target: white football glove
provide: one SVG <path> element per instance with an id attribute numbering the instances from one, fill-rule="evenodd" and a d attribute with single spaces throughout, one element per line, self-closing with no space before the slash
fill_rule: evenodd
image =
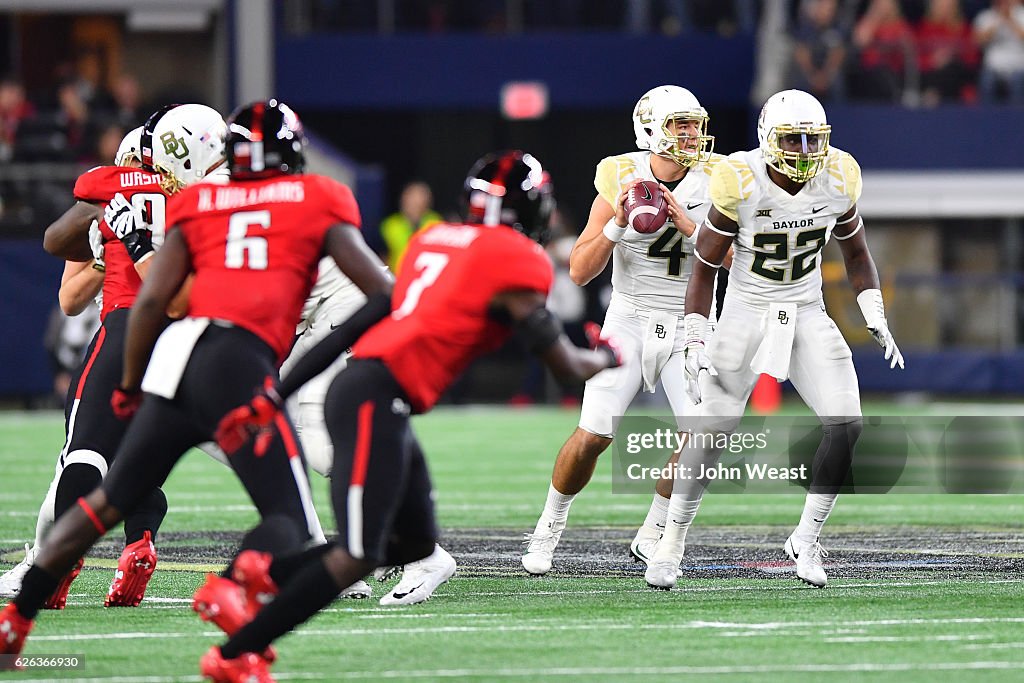
<path id="1" fill-rule="evenodd" d="M 867 289 L 858 295 L 857 300 L 871 335 L 884 351 L 884 358 L 890 361 L 890 368 L 894 369 L 897 365 L 902 369 L 904 368 L 904 359 L 894 340 L 893 336 L 888 328 L 881 291 L 877 289 Z"/>
<path id="2" fill-rule="evenodd" d="M 89 231 L 89 241 L 94 260 L 93 268 L 97 270 L 105 270 L 105 266 L 104 255 L 105 251 L 103 235 L 99 229 L 98 222 L 94 220 L 90 226 Z"/>
<path id="3" fill-rule="evenodd" d="M 104 219 L 118 239 L 122 239 L 127 235 L 140 229 L 146 229 L 140 210 L 136 209 L 121 193 L 117 193 L 108 204 L 104 212 Z"/>
<path id="4" fill-rule="evenodd" d="M 684 351 L 684 372 L 685 390 L 688 396 L 695 405 L 700 404 L 702 399 L 699 384 L 700 373 L 705 371 L 711 376 L 718 376 L 717 370 L 713 366 L 706 351 L 705 340 L 708 328 L 708 319 L 700 314 L 693 313 L 685 315 L 684 324 L 686 332 L 686 345 Z"/>

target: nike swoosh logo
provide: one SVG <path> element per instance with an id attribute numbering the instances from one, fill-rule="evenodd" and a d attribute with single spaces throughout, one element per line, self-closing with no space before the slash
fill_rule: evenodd
<path id="1" fill-rule="evenodd" d="M 816 208 L 812 208 L 811 214 L 816 214 L 818 213 L 828 207 L 826 206 L 828 205 Z"/>
<path id="2" fill-rule="evenodd" d="M 645 201 L 649 201 L 652 197 L 652 196 L 649 189 L 646 185 L 642 185 L 642 187 L 644 191 L 644 195 L 642 199 Z"/>
<path id="3" fill-rule="evenodd" d="M 649 558 L 637 548 L 633 551 L 634 555 L 646 562 L 650 559 Z"/>
<path id="4" fill-rule="evenodd" d="M 401 599 L 411 594 L 420 588 L 423 584 L 423 582 L 412 589 L 406 592 L 402 593 L 394 593 L 393 596 L 396 599 Z"/>
<path id="5" fill-rule="evenodd" d="M 704 202 L 699 202 L 697 203 L 691 204 L 687 204 L 686 208 L 687 210 L 691 210 L 697 207 L 702 205 Z"/>
<path id="6" fill-rule="evenodd" d="M 330 328 L 332 330 L 336 329 L 342 325 L 340 324 L 336 324 L 338 325 L 332 324 L 331 323 Z"/>

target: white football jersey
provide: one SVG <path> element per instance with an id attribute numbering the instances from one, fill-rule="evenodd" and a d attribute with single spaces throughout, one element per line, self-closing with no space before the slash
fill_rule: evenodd
<path id="1" fill-rule="evenodd" d="M 720 212 L 738 223 L 739 231 L 733 246 L 734 253 L 727 296 L 752 305 L 788 302 L 808 305 L 822 300 L 821 252 L 830 237 L 838 219 L 858 202 L 862 187 L 860 167 L 849 153 L 833 147 L 829 152 L 824 169 L 804 185 L 796 195 L 791 195 L 771 181 L 760 149 L 734 153 L 715 167 L 711 180 L 710 193 L 713 204 Z"/>
<path id="2" fill-rule="evenodd" d="M 328 256 L 320 260 L 317 278 L 309 296 L 303 306 L 300 322 L 296 333 L 300 333 L 306 329 L 308 319 L 315 309 L 326 299 L 333 296 L 339 296 L 353 299 L 358 301 L 360 306 L 365 302 L 366 298 L 362 291 L 346 276 L 341 272 L 333 258 Z"/>
<path id="3" fill-rule="evenodd" d="M 647 310 L 656 310 L 683 315 L 686 286 L 692 271 L 693 245 L 695 238 L 687 239 L 676 229 L 671 219 L 656 233 L 641 234 L 629 227 L 613 251 L 612 302 Z M 605 158 L 596 167 L 595 186 L 599 194 L 614 207 L 623 187 L 633 180 L 656 180 L 650 168 L 651 151 L 638 151 Z M 713 154 L 709 161 L 692 167 L 672 192 L 687 216 L 699 226 L 704 222 L 711 205 L 709 191 L 712 169 L 724 156 Z"/>

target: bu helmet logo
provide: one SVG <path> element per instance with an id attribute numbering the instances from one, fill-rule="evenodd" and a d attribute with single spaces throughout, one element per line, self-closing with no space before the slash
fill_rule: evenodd
<path id="1" fill-rule="evenodd" d="M 163 146 L 164 152 L 168 155 L 180 160 L 185 158 L 189 154 L 189 150 L 185 142 L 184 137 L 175 138 L 173 131 L 166 131 L 159 138 Z"/>
<path id="2" fill-rule="evenodd" d="M 666 335 L 665 327 L 661 324 L 656 324 L 655 331 L 655 335 L 660 339 L 665 339 Z"/>

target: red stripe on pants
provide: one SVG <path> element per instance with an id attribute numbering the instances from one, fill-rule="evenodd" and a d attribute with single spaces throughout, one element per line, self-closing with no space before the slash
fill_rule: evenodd
<path id="1" fill-rule="evenodd" d="M 364 486 L 365 482 L 368 463 L 372 439 L 372 423 L 374 407 L 374 402 L 366 401 L 358 408 L 357 436 L 354 462 L 350 484 L 354 486 Z"/>
<path id="2" fill-rule="evenodd" d="M 278 413 L 275 419 L 276 425 L 280 434 L 288 456 L 290 458 L 298 457 L 300 452 L 297 444 L 294 439 L 286 419 L 282 413 Z"/>
<path id="3" fill-rule="evenodd" d="M 95 360 L 101 349 L 105 339 L 106 331 L 106 327 L 101 327 L 97 341 L 92 353 L 79 379 L 75 396 L 76 400 L 81 399 L 87 377 Z"/>

